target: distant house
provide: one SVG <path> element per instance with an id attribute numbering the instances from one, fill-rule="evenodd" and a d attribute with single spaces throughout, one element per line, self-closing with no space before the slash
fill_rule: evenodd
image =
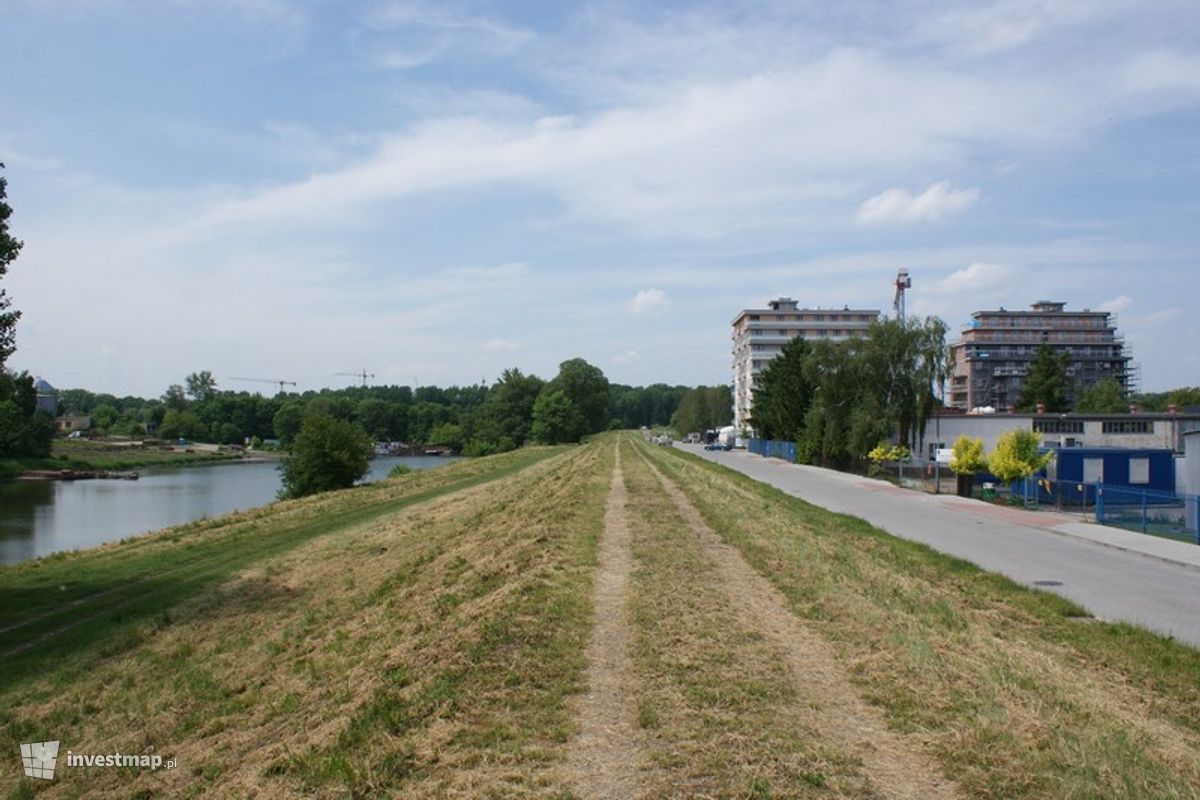
<path id="1" fill-rule="evenodd" d="M 36 393 L 36 410 L 40 412 L 45 412 L 57 417 L 58 411 L 58 395 L 57 391 L 53 386 L 43 379 L 39 378 L 34 385 Z"/>
<path id="2" fill-rule="evenodd" d="M 58 417 L 56 421 L 57 430 L 61 433 L 68 434 L 78 431 L 88 431 L 91 427 L 91 420 L 89 415 L 80 415 L 68 414 Z"/>

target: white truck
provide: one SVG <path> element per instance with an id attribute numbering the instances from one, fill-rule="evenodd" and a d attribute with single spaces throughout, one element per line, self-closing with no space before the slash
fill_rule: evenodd
<path id="1" fill-rule="evenodd" d="M 733 426 L 727 426 L 720 429 L 718 433 L 718 441 L 726 451 L 734 448 L 738 442 L 737 429 Z"/>

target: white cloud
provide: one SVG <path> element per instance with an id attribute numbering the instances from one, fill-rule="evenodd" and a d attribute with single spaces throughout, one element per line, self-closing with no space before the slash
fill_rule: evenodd
<path id="1" fill-rule="evenodd" d="M 1200 55 L 1180 53 L 1168 50 L 1158 49 L 1135 56 L 1125 65 L 1122 77 L 1123 88 L 1133 92 L 1195 92 L 1200 90 Z"/>
<path id="2" fill-rule="evenodd" d="M 508 56 L 536 38 L 531 31 L 511 26 L 484 16 L 461 13 L 443 4 L 428 4 L 417 2 L 386 2 L 367 14 L 363 21 L 384 43 L 375 58 L 376 65 L 387 69 L 408 70 L 454 55 L 470 58 L 482 56 Z"/>
<path id="3" fill-rule="evenodd" d="M 464 267 L 448 270 L 448 274 L 475 278 L 504 279 L 526 275 L 529 271 L 528 264 L 521 262 L 507 262 L 496 266 L 474 267 Z"/>
<path id="4" fill-rule="evenodd" d="M 640 357 L 636 350 L 628 350 L 625 353 L 611 357 L 611 361 L 616 364 L 627 364 L 639 360 Z"/>
<path id="5" fill-rule="evenodd" d="M 487 341 L 483 344 L 483 349 L 487 351 L 511 351 L 519 349 L 520 345 L 514 341 L 502 338 L 494 338 Z"/>
<path id="6" fill-rule="evenodd" d="M 1016 270 L 1012 266 L 1001 264 L 976 262 L 962 269 L 958 270 L 935 282 L 927 290 L 934 294 L 958 294 L 983 292 L 1011 285 Z"/>
<path id="7" fill-rule="evenodd" d="M 669 302 L 664 292 L 660 289 L 653 288 L 645 290 L 638 291 L 629 303 L 630 309 L 635 313 L 656 313 L 665 310 Z"/>
<path id="8" fill-rule="evenodd" d="M 881 224 L 938 221 L 967 209 L 979 199 L 981 192 L 977 189 L 954 189 L 947 180 L 931 184 L 924 192 L 914 196 L 903 188 L 892 188 L 868 199 L 859 208 L 856 218 L 859 223 L 868 225 Z"/>
<path id="9" fill-rule="evenodd" d="M 1127 295 L 1123 294 L 1100 303 L 1096 310 L 1118 313 L 1127 309 L 1133 304 L 1133 300 Z"/>
<path id="10" fill-rule="evenodd" d="M 1153 329 L 1179 319 L 1184 314 L 1183 310 L 1177 307 L 1169 307 L 1135 317 L 1127 317 L 1123 321 L 1129 328 L 1146 329 Z"/>

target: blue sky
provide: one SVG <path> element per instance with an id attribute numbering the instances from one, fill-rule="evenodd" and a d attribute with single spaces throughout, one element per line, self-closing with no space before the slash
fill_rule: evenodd
<path id="1" fill-rule="evenodd" d="M 1117 311 L 1147 391 L 1199 383 L 1200 201 L 1200 3 L 1096 0 L 978 2 L 532 3 L 291 2 L 284 0 L 2 0 L 0 159 L 7 163 L 13 230 L 27 245 L 4 284 L 24 314 L 12 366 L 41 373 L 57 385 L 155 396 L 193 370 L 210 369 L 224 388 L 257 388 L 228 380 L 243 375 L 298 380 L 304 389 L 344 383 L 335 373 L 368 368 L 380 383 L 489 383 L 508 365 L 550 377 L 563 359 L 582 355 L 620 383 L 714 383 L 730 381 L 729 323 L 738 310 L 786 294 L 807 305 L 891 308 L 891 281 L 899 266 L 913 274 L 909 313 L 940 315 L 957 331 L 977 308 L 1024 306 L 1041 298 Z"/>

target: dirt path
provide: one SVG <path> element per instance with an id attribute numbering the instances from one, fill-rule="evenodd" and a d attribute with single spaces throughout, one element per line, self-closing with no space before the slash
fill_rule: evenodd
<path id="1" fill-rule="evenodd" d="M 918 800 L 959 797 L 956 786 L 942 777 L 936 763 L 903 737 L 888 728 L 881 713 L 858 695 L 832 648 L 820 636 L 807 629 L 788 608 L 786 598 L 711 529 L 683 492 L 647 459 L 650 467 L 715 564 L 737 617 L 749 628 L 760 630 L 783 651 L 799 696 L 811 699 L 817 728 L 833 741 L 859 757 L 871 785 L 882 797 Z"/>
<path id="2" fill-rule="evenodd" d="M 628 695 L 624 688 L 629 676 L 629 644 L 631 633 L 626 607 L 629 577 L 632 566 L 629 531 L 626 520 L 626 490 L 622 473 L 619 448 L 614 448 L 616 461 L 605 516 L 605 526 L 599 547 L 599 562 L 592 591 L 593 628 L 586 654 L 589 666 L 586 674 L 588 689 L 578 705 L 579 734 L 571 748 L 565 777 L 576 796 L 587 800 L 602 799 L 624 800 L 642 795 L 644 789 L 637 770 L 643 760 Z"/>

